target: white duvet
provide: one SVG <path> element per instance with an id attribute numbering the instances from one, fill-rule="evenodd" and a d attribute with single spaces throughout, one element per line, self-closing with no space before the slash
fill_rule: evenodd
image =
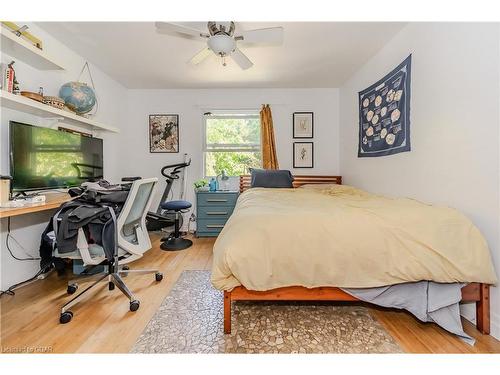
<path id="1" fill-rule="evenodd" d="M 212 283 L 217 289 L 226 290 L 242 285 L 251 290 L 268 290 L 280 287 L 299 285 L 306 287 L 332 286 L 350 288 L 362 288 L 383 286 L 425 280 L 445 283 L 462 282 L 473 282 L 496 283 L 496 278 L 486 241 L 472 222 L 455 209 L 433 206 L 410 199 L 392 199 L 372 194 L 344 185 L 329 185 L 321 188 L 269 189 L 256 188 L 246 191 L 239 197 L 235 210 L 220 234 L 214 246 L 214 258 L 212 272 Z"/>

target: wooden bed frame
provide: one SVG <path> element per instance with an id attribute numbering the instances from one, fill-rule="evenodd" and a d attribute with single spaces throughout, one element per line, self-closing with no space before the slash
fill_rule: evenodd
<path id="1" fill-rule="evenodd" d="M 300 286 L 294 286 L 274 289 L 267 291 L 255 291 L 249 290 L 242 286 L 238 286 L 231 291 L 224 291 L 224 333 L 228 334 L 231 333 L 231 302 L 234 301 L 338 301 L 361 301 L 337 287 L 329 287 L 307 288 Z M 462 288 L 462 302 L 476 302 L 476 326 L 479 331 L 484 334 L 490 334 L 490 315 L 489 292 L 489 285 L 480 283 L 471 283 Z M 342 180 L 341 176 L 294 176 L 294 188 L 307 184 L 341 184 Z M 240 178 L 240 193 L 250 188 L 250 175 L 242 175 Z"/>

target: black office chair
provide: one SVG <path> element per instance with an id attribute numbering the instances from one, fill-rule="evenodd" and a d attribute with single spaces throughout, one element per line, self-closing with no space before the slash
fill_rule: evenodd
<path id="1" fill-rule="evenodd" d="M 161 202 L 161 209 L 167 210 L 171 212 L 175 212 L 174 231 L 167 237 L 162 239 L 161 249 L 167 251 L 173 251 L 182 250 L 190 247 L 193 243 L 190 239 L 181 238 L 179 221 L 182 213 L 188 212 L 192 205 L 190 202 L 183 200 L 173 200 L 175 201 Z"/>

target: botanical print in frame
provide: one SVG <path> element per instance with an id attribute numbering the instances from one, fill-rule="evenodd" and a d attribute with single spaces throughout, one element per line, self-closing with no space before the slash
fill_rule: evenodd
<path id="1" fill-rule="evenodd" d="M 149 129 L 150 153 L 179 153 L 179 116 L 176 114 L 154 114 L 149 116 Z"/>
<path id="2" fill-rule="evenodd" d="M 314 151 L 313 142 L 293 142 L 293 168 L 314 168 Z"/>
<path id="3" fill-rule="evenodd" d="M 313 112 L 293 112 L 293 138 L 313 138 L 314 117 Z"/>

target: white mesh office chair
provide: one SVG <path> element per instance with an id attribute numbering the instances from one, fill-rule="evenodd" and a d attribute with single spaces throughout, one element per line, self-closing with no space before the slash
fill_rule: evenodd
<path id="1" fill-rule="evenodd" d="M 61 308 L 60 323 L 64 324 L 71 321 L 73 314 L 69 309 L 77 303 L 100 282 L 107 280 L 109 290 L 113 290 L 116 285 L 120 291 L 128 297 L 130 302 L 130 311 L 135 311 L 139 308 L 140 303 L 126 286 L 121 275 L 136 274 L 155 274 L 156 281 L 162 281 L 163 275 L 157 270 L 150 269 L 136 270 L 131 270 L 125 265 L 142 257 L 145 252 L 151 248 L 151 244 L 146 227 L 145 219 L 149 208 L 158 179 L 152 178 L 136 180 L 132 183 L 131 188 L 121 212 L 116 219 L 117 225 L 115 243 L 117 243 L 113 261 L 107 265 L 107 271 L 82 277 L 86 280 L 92 279 L 96 280 Z M 78 230 L 77 250 L 71 253 L 58 254 L 56 250 L 54 255 L 58 257 L 83 260 L 84 266 L 95 266 L 107 261 L 102 246 L 94 244 L 88 244 L 83 229 Z M 74 294 L 78 288 L 77 278 L 68 282 L 67 294 Z"/>

